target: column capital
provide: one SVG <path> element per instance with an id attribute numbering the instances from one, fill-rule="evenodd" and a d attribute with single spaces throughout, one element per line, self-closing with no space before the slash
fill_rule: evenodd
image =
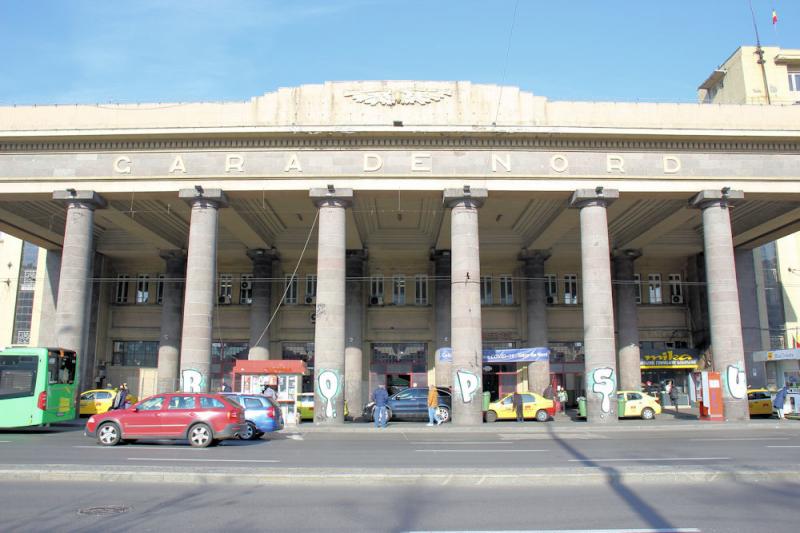
<path id="1" fill-rule="evenodd" d="M 581 208 L 591 206 L 596 206 L 607 207 L 612 203 L 619 198 L 619 191 L 615 189 L 607 189 L 601 186 L 591 189 L 579 189 L 573 192 L 568 203 L 570 208 Z"/>
<path id="2" fill-rule="evenodd" d="M 73 189 L 68 189 L 64 190 L 58 190 L 53 192 L 52 199 L 68 205 L 75 203 L 90 209 L 104 209 L 107 205 L 106 200 L 100 195 L 94 191 L 80 191 Z"/>
<path id="3" fill-rule="evenodd" d="M 732 190 L 728 187 L 724 187 L 719 190 L 704 190 L 699 192 L 689 200 L 689 206 L 700 209 L 704 209 L 708 207 L 719 206 L 724 208 L 730 205 L 734 205 L 741 202 L 744 198 L 744 194 L 742 190 Z"/>
<path id="4" fill-rule="evenodd" d="M 325 206 L 332 207 L 339 207 L 346 208 L 351 206 L 353 201 L 353 190 L 350 188 L 336 188 L 329 184 L 326 188 L 313 188 L 309 190 L 309 196 L 314 203 L 316 207 L 321 207 Z"/>
<path id="5" fill-rule="evenodd" d="M 526 248 L 523 248 L 518 255 L 518 259 L 527 263 L 543 263 L 549 259 L 551 255 L 551 251 L 549 249 L 547 250 L 540 249 L 536 250 L 530 250 Z"/>
<path id="6" fill-rule="evenodd" d="M 488 191 L 484 188 L 473 188 L 466 185 L 460 189 L 451 188 L 443 190 L 443 203 L 445 207 L 450 208 L 462 203 L 467 207 L 481 208 L 488 196 Z"/>
<path id="7" fill-rule="evenodd" d="M 198 203 L 204 203 L 212 207 L 219 208 L 223 208 L 228 207 L 228 200 L 227 196 L 222 189 L 215 188 L 210 190 L 201 186 L 197 185 L 191 189 L 181 189 L 179 192 L 179 198 L 184 200 L 192 206 Z"/>
<path id="8" fill-rule="evenodd" d="M 614 249 L 612 252 L 612 258 L 615 262 L 634 261 L 642 256 L 642 251 L 638 249 Z"/>
<path id="9" fill-rule="evenodd" d="M 255 263 L 264 261 L 266 262 L 270 262 L 275 259 L 279 258 L 279 254 L 276 248 L 273 247 L 268 249 L 264 248 L 248 249 L 245 254 Z"/>

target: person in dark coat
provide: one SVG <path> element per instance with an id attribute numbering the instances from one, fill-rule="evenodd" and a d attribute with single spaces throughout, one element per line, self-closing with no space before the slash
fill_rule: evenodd
<path id="1" fill-rule="evenodd" d="M 777 413 L 778 419 L 782 420 L 785 419 L 784 414 L 784 406 L 787 393 L 787 388 L 785 384 L 781 389 L 778 390 L 773 401 L 773 406 Z"/>
<path id="2" fill-rule="evenodd" d="M 373 416 L 376 429 L 377 428 L 385 428 L 387 425 L 387 411 L 388 393 L 384 385 L 380 384 L 375 390 L 372 395 L 372 400 L 375 404 Z"/>
<path id="3" fill-rule="evenodd" d="M 670 402 L 676 410 L 676 414 L 679 410 L 678 405 L 678 391 L 674 383 L 670 385 L 668 395 L 670 399 Z"/>
<path id="4" fill-rule="evenodd" d="M 122 383 L 112 403 L 111 410 L 126 409 L 128 390 L 127 383 Z"/>
<path id="5" fill-rule="evenodd" d="M 516 418 L 517 422 L 523 422 L 524 418 L 523 409 L 524 409 L 522 397 L 519 393 L 515 392 L 512 397 L 512 406 L 514 407 L 516 414 Z"/>

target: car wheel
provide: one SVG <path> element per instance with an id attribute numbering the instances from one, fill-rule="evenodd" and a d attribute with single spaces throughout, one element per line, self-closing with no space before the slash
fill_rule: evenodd
<path id="1" fill-rule="evenodd" d="M 444 406 L 439 406 L 436 410 L 435 415 L 435 419 L 439 421 L 440 424 L 446 423 L 450 420 L 450 416 L 449 409 Z"/>
<path id="2" fill-rule="evenodd" d="M 121 434 L 118 426 L 114 423 L 109 422 L 101 425 L 97 430 L 97 440 L 100 445 L 105 446 L 113 446 L 119 444 L 121 440 Z"/>
<path id="3" fill-rule="evenodd" d="M 213 440 L 212 432 L 209 426 L 205 424 L 196 424 L 190 428 L 188 438 L 191 446 L 193 447 L 204 448 L 210 446 Z"/>
<path id="4" fill-rule="evenodd" d="M 487 411 L 486 416 L 486 422 L 491 423 L 493 423 L 497 421 L 498 417 L 496 412 L 494 411 Z"/>
<path id="5" fill-rule="evenodd" d="M 644 420 L 650 420 L 654 419 L 655 415 L 654 409 L 650 408 L 644 408 L 641 413 L 641 418 Z"/>
<path id="6" fill-rule="evenodd" d="M 254 424 L 248 421 L 244 430 L 238 435 L 241 440 L 254 440 L 257 434 L 257 430 Z"/>
<path id="7" fill-rule="evenodd" d="M 546 410 L 542 409 L 541 409 L 537 411 L 536 416 L 536 420 L 540 422 L 544 422 L 548 421 L 549 417 L 549 416 Z"/>

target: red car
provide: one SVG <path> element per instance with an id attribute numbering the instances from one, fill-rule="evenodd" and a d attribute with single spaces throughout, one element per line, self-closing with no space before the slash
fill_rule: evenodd
<path id="1" fill-rule="evenodd" d="M 85 430 L 85 436 L 95 437 L 100 445 L 110 446 L 139 439 L 187 439 L 192 446 L 203 448 L 217 443 L 222 440 L 234 438 L 247 427 L 243 408 L 233 400 L 218 394 L 168 393 L 150 397 L 124 410 L 114 410 L 98 415 L 94 415 L 89 418 Z"/>

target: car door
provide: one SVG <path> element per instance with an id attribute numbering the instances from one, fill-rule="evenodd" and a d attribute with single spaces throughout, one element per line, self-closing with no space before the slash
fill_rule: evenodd
<path id="1" fill-rule="evenodd" d="M 165 396 L 159 395 L 147 399 L 135 406 L 135 409 L 131 409 L 124 411 L 119 411 L 119 418 L 124 437 L 141 437 L 158 436 L 160 433 L 160 426 L 161 422 L 158 415 L 167 402 Z"/>
<path id="2" fill-rule="evenodd" d="M 406 389 L 394 395 L 389 401 L 389 406 L 392 412 L 392 418 L 406 418 L 413 417 L 414 406 L 415 400 L 412 389 Z"/>
<path id="3" fill-rule="evenodd" d="M 86 392 L 80 395 L 80 414 L 85 415 L 89 415 L 97 413 L 95 405 L 95 392 Z"/>
<path id="4" fill-rule="evenodd" d="M 158 414 L 160 422 L 160 432 L 163 436 L 174 437 L 179 437 L 185 434 L 190 424 L 196 420 L 197 416 L 195 406 L 196 396 L 188 395 L 181 395 L 177 394 L 170 396 L 165 409 L 162 409 Z"/>
<path id="5" fill-rule="evenodd" d="M 521 394 L 522 399 L 523 403 L 523 412 L 524 418 L 535 418 L 539 407 L 534 396 L 530 394 Z"/>
<path id="6" fill-rule="evenodd" d="M 95 391 L 95 398 L 94 402 L 95 406 L 95 412 L 99 414 L 107 412 L 111 407 L 113 401 L 114 395 L 109 391 Z"/>
<path id="7" fill-rule="evenodd" d="M 641 412 L 643 408 L 643 402 L 641 394 L 634 392 L 630 392 L 626 394 L 625 412 L 623 416 L 630 417 L 637 417 L 641 416 Z"/>
<path id="8" fill-rule="evenodd" d="M 516 417 L 515 410 L 513 406 L 513 395 L 508 395 L 499 402 L 498 417 L 500 419 L 510 419 Z"/>

